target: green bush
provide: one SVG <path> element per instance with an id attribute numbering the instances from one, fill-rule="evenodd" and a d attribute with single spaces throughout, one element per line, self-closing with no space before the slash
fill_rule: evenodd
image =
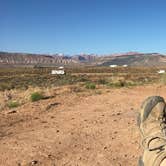
<path id="1" fill-rule="evenodd" d="M 96 85 L 93 83 L 86 83 L 86 86 L 84 86 L 88 89 L 96 89 Z"/>
<path id="2" fill-rule="evenodd" d="M 43 94 L 39 92 L 35 92 L 31 94 L 30 98 L 32 102 L 34 102 L 40 100 L 44 98 Z"/>
<path id="3" fill-rule="evenodd" d="M 10 108 L 14 108 L 19 106 L 20 104 L 16 101 L 10 101 L 8 104 L 9 109 Z"/>

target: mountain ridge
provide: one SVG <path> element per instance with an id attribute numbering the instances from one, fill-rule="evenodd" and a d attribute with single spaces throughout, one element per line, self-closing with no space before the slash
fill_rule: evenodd
<path id="1" fill-rule="evenodd" d="M 0 54 L 0 67 L 5 66 L 9 66 L 13 67 L 18 66 L 32 66 L 32 67 L 36 66 L 40 67 L 41 66 L 45 67 L 60 66 L 60 65 L 67 66 L 78 66 L 82 65 L 101 66 L 105 66 L 116 65 L 120 66 L 124 65 L 131 66 L 155 66 L 153 65 L 160 66 L 165 66 L 166 64 L 166 56 L 162 54 L 158 53 L 145 53 L 133 52 L 121 53 L 104 55 L 90 54 L 79 54 L 71 56 L 69 56 L 61 54 L 42 54 L 22 53 L 17 53 L 5 52 L 1 51 Z"/>

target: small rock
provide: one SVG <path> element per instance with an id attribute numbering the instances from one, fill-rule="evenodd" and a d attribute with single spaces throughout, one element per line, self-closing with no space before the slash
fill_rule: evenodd
<path id="1" fill-rule="evenodd" d="M 47 123 L 47 121 L 43 121 L 45 120 L 41 121 L 41 123 Z"/>
<path id="2" fill-rule="evenodd" d="M 33 160 L 31 163 L 32 166 L 37 164 L 39 162 L 37 160 Z"/>
<path id="3" fill-rule="evenodd" d="M 34 117 L 35 120 L 39 119 L 39 117 Z"/>
<path id="4" fill-rule="evenodd" d="M 9 111 L 8 114 L 18 113 L 17 112 L 16 110 L 11 110 L 13 111 Z"/>
<path id="5" fill-rule="evenodd" d="M 106 150 L 107 148 L 105 145 L 104 149 Z"/>
<path id="6" fill-rule="evenodd" d="M 46 111 L 47 111 L 54 107 L 59 105 L 61 103 L 54 102 L 56 103 L 52 103 L 50 104 L 46 107 Z"/>
<path id="7" fill-rule="evenodd" d="M 123 155 L 126 157 L 127 157 L 127 154 Z"/>

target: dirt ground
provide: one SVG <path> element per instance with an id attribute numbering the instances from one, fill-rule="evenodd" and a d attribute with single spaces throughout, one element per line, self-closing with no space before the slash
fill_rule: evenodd
<path id="1" fill-rule="evenodd" d="M 101 90 L 101 93 L 82 94 L 72 93 L 66 93 L 58 94 L 54 97 L 49 99 L 27 104 L 11 110 L 1 111 L 0 114 L 0 166 L 26 166 L 30 165 L 53 166 L 132 166 L 136 166 L 138 158 L 141 153 L 140 138 L 139 131 L 136 124 L 137 113 L 143 100 L 149 96 L 156 95 L 160 95 L 166 98 L 166 86 L 153 85 L 116 89 L 107 89 Z"/>

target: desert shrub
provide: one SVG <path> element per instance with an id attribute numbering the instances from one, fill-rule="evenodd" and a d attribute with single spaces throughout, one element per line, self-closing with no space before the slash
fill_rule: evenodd
<path id="1" fill-rule="evenodd" d="M 14 86 L 10 84 L 12 83 L 5 82 L 1 83 L 0 84 L 0 89 L 1 91 L 13 89 L 14 87 Z"/>
<path id="2" fill-rule="evenodd" d="M 77 80 L 77 82 L 84 82 L 89 81 L 89 79 L 84 77 L 78 77 Z"/>
<path id="3" fill-rule="evenodd" d="M 141 85 L 141 83 L 137 82 L 129 81 L 125 83 L 125 86 L 132 86 Z"/>
<path id="4" fill-rule="evenodd" d="M 124 87 L 125 86 L 125 82 L 123 81 L 118 81 L 116 82 L 111 82 L 107 84 L 108 86 L 113 87 Z"/>
<path id="5" fill-rule="evenodd" d="M 86 83 L 85 87 L 88 89 L 96 89 L 96 85 L 93 83 L 88 83 L 90 82 Z"/>
<path id="6" fill-rule="evenodd" d="M 72 86 L 71 88 L 70 86 L 70 91 L 73 92 L 82 92 L 82 91 L 81 87 L 76 86 Z"/>
<path id="7" fill-rule="evenodd" d="M 19 106 L 20 105 L 19 102 L 15 101 L 11 101 L 6 105 L 10 108 L 14 108 Z"/>
<path id="8" fill-rule="evenodd" d="M 160 79 L 161 83 L 166 84 L 166 74 L 162 74 Z"/>
<path id="9" fill-rule="evenodd" d="M 44 98 L 43 94 L 40 92 L 35 92 L 31 94 L 30 98 L 32 102 L 34 102 L 40 100 Z"/>
<path id="10" fill-rule="evenodd" d="M 106 84 L 108 82 L 104 79 L 99 79 L 98 82 L 100 84 Z"/>
<path id="11" fill-rule="evenodd" d="M 116 88 L 127 87 L 135 86 L 139 84 L 131 81 L 127 81 L 129 82 L 122 80 L 119 81 L 115 82 L 111 82 L 107 84 L 108 86 Z"/>

